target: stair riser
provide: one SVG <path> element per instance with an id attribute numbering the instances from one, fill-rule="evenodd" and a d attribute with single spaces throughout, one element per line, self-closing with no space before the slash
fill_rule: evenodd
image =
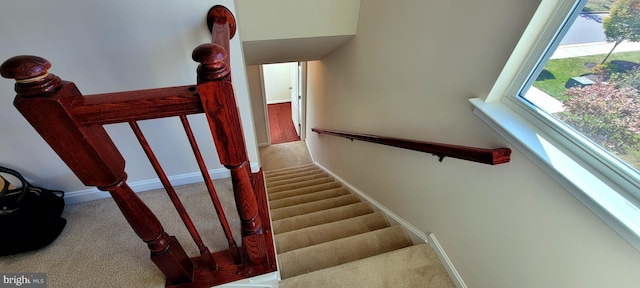
<path id="1" fill-rule="evenodd" d="M 266 178 L 266 182 L 273 182 L 285 180 L 289 179 L 294 178 L 312 175 L 328 175 L 327 173 L 322 170 L 318 169 L 313 170 L 303 171 L 302 171 L 290 174 L 279 176 L 274 176 Z"/>
<path id="2" fill-rule="evenodd" d="M 266 184 L 268 188 L 271 188 L 285 185 L 300 182 L 307 181 L 315 179 L 330 177 L 328 174 L 322 172 L 309 175 L 299 175 L 281 180 L 276 181 L 268 180 L 267 180 Z"/>
<path id="3" fill-rule="evenodd" d="M 329 177 L 323 177 L 325 178 L 321 178 L 305 181 L 303 181 L 295 183 L 283 185 L 276 187 L 271 188 L 267 188 L 267 192 L 268 194 L 280 192 L 299 188 L 303 188 L 309 186 L 326 183 L 332 182 L 336 182 L 333 178 Z"/>
<path id="4" fill-rule="evenodd" d="M 328 182 L 330 183 L 325 183 L 312 186 L 295 189 L 291 190 L 272 193 L 267 195 L 270 202 L 271 201 L 286 198 L 293 197 L 306 194 L 313 193 L 325 190 L 333 189 L 343 187 L 337 182 Z"/>
<path id="5" fill-rule="evenodd" d="M 288 232 L 313 226 L 346 219 L 372 213 L 374 212 L 371 207 L 365 203 L 360 202 L 355 204 L 335 208 L 317 212 L 307 214 L 275 221 L 273 221 L 272 226 L 273 233 L 276 234 Z"/>
<path id="6" fill-rule="evenodd" d="M 277 252 L 282 253 L 310 246 L 348 237 L 389 227 L 389 224 L 382 213 L 377 212 L 353 218 L 324 224 L 285 233 L 275 235 L 275 242 L 277 246 Z"/>
<path id="7" fill-rule="evenodd" d="M 273 221 L 280 220 L 286 218 L 302 215 L 319 211 L 347 205 L 356 203 L 361 202 L 357 196 L 351 194 L 349 195 L 341 196 L 303 204 L 292 206 L 276 209 L 271 210 L 272 217 Z"/>
<path id="8" fill-rule="evenodd" d="M 317 192 L 281 199 L 270 201 L 269 205 L 271 210 L 275 209 L 307 203 L 321 200 L 350 194 L 348 190 L 342 187 L 328 190 L 324 190 Z"/>
<path id="9" fill-rule="evenodd" d="M 281 277 L 284 279 L 338 265 L 372 256 L 411 246 L 411 242 L 400 226 L 394 226 L 384 229 L 378 230 L 349 237 L 325 243 L 278 254 L 278 259 L 281 269 L 280 268 Z"/>
<path id="10" fill-rule="evenodd" d="M 285 168 L 273 170 L 264 171 L 265 177 L 269 177 L 276 176 L 284 175 L 296 172 L 297 171 L 314 170 L 319 168 L 313 164 L 308 164 L 310 165 L 299 166 L 297 167 Z"/>

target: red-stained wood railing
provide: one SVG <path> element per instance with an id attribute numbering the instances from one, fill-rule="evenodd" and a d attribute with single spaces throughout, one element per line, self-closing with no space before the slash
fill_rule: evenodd
<path id="1" fill-rule="evenodd" d="M 57 76 L 48 72 L 52 65 L 46 59 L 35 56 L 16 56 L 4 62 L 0 68 L 1 76 L 16 80 L 14 105 L 84 184 L 108 191 L 135 232 L 149 246 L 152 261 L 166 275 L 166 287 L 208 287 L 275 271 L 276 263 L 262 170 L 253 174 L 250 167 L 231 80 L 229 56 L 229 41 L 235 33 L 235 18 L 224 6 L 215 6 L 207 13 L 207 23 L 212 34 L 212 42 L 195 47 L 192 58 L 200 64 L 197 71 L 197 85 L 109 93 L 83 96 L 73 82 L 63 81 Z M 208 249 L 171 184 L 136 121 L 178 116 L 183 125 L 229 245 L 229 249 L 212 253 Z M 115 123 L 129 123 L 187 229 L 201 254 L 190 258 L 175 237 L 169 236 L 157 218 L 127 184 L 124 159 L 102 126 Z M 186 116 L 194 113 L 205 113 L 221 163 L 230 170 L 236 203 L 241 222 L 242 246 L 237 246 L 205 164 Z"/>
<path id="2" fill-rule="evenodd" d="M 433 154 L 441 161 L 446 157 L 450 157 L 487 164 L 495 165 L 510 162 L 511 149 L 507 148 L 500 148 L 490 149 L 470 147 L 446 144 L 428 142 L 389 137 L 332 130 L 315 128 L 311 130 L 317 133 L 342 137 L 352 140 L 357 140 L 380 144 Z"/>

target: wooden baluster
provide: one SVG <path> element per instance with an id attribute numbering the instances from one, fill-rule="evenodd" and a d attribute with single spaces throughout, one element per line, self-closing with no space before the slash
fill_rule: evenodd
<path id="1" fill-rule="evenodd" d="M 208 248 L 204 243 L 194 224 L 176 192 L 163 169 L 145 137 L 136 121 L 129 122 L 129 123 L 142 148 L 159 178 L 166 192 L 177 211 L 179 216 L 182 220 L 200 252 L 202 258 L 211 270 L 217 270 L 217 265 Z"/>
<path id="2" fill-rule="evenodd" d="M 16 56 L 5 61 L 0 67 L 0 74 L 4 77 L 16 80 L 15 89 L 17 93 L 14 104 L 22 114 L 84 184 L 90 186 L 95 186 L 110 193 L 128 222 L 136 233 L 148 246 L 151 251 L 151 259 L 165 275 L 168 283 L 175 284 L 191 282 L 193 273 L 193 264 L 177 240 L 167 234 L 154 214 L 138 197 L 126 183 L 125 161 L 102 126 L 94 125 L 85 126 L 79 123 L 69 110 L 73 102 L 83 97 L 73 82 L 63 81 L 53 74 L 49 74 L 50 62 L 43 58 L 35 56 Z"/>
<path id="3" fill-rule="evenodd" d="M 203 44 L 195 48 L 192 55 L 193 59 L 201 64 L 197 68 L 198 76 L 198 91 L 214 140 L 220 161 L 231 173 L 237 208 L 241 219 L 243 243 L 250 265 L 257 265 L 267 263 L 267 253 L 264 240 L 261 219 L 252 182 L 250 169 L 239 115 L 231 81 L 228 50 L 231 31 L 235 26 L 232 14 L 222 6 L 214 6 L 209 12 L 209 21 L 214 43 Z"/>
<path id="4" fill-rule="evenodd" d="M 241 264 L 241 259 L 238 247 L 232 234 L 230 226 L 216 191 L 201 153 L 187 117 L 183 115 L 180 119 L 190 143 L 195 157 L 202 174 L 204 182 L 206 186 L 220 222 L 228 242 L 230 250 L 236 264 Z"/>

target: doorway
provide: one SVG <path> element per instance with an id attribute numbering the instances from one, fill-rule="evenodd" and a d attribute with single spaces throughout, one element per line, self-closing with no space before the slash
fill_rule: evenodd
<path id="1" fill-rule="evenodd" d="M 267 116 L 267 128 L 269 131 L 270 144 L 276 144 L 297 141 L 304 139 L 304 93 L 306 89 L 305 81 L 306 63 L 302 62 L 287 62 L 289 63 L 266 64 L 262 65 L 262 78 Z"/>

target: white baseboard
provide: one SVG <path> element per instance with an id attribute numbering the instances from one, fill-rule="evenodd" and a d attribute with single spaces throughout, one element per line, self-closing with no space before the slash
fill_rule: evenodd
<path id="1" fill-rule="evenodd" d="M 108 192 L 98 190 L 96 187 L 82 190 L 67 192 L 66 191 L 64 199 L 66 204 L 71 204 L 112 197 Z M 203 181 L 202 174 L 199 172 L 192 172 L 181 174 L 168 176 L 170 182 L 175 186 L 183 185 L 201 182 Z M 164 188 L 158 177 L 150 179 L 135 181 L 126 183 L 137 193 L 150 190 Z M 210 176 L 213 180 L 218 179 L 230 178 L 230 174 L 229 170 L 225 168 L 209 169 Z M 258 162 L 252 162 L 251 165 L 252 171 L 258 171 L 259 167 Z"/>
<path id="2" fill-rule="evenodd" d="M 279 282 L 280 276 L 279 271 L 273 272 L 245 279 L 229 283 L 220 285 L 214 287 L 235 288 L 279 288 Z"/>
<path id="3" fill-rule="evenodd" d="M 365 193 L 338 176 L 327 168 L 316 162 L 313 163 L 318 166 L 348 188 L 351 191 L 355 193 L 364 201 L 369 203 L 375 210 L 379 211 L 385 215 L 392 225 L 400 225 L 408 235 L 414 244 L 425 243 L 431 245 L 455 286 L 458 288 L 468 288 L 464 282 L 441 246 L 433 233 L 425 233 L 402 218 Z"/>
<path id="4" fill-rule="evenodd" d="M 434 251 L 443 265 L 449 276 L 452 281 L 457 288 L 467 288 L 465 283 L 453 265 L 453 264 L 438 241 L 433 233 L 428 234 L 429 239 L 429 243 L 434 250 Z"/>
<path id="5" fill-rule="evenodd" d="M 291 102 L 291 99 L 281 99 L 279 100 L 273 100 L 267 101 L 267 105 L 270 104 L 275 104 L 286 103 Z"/>

